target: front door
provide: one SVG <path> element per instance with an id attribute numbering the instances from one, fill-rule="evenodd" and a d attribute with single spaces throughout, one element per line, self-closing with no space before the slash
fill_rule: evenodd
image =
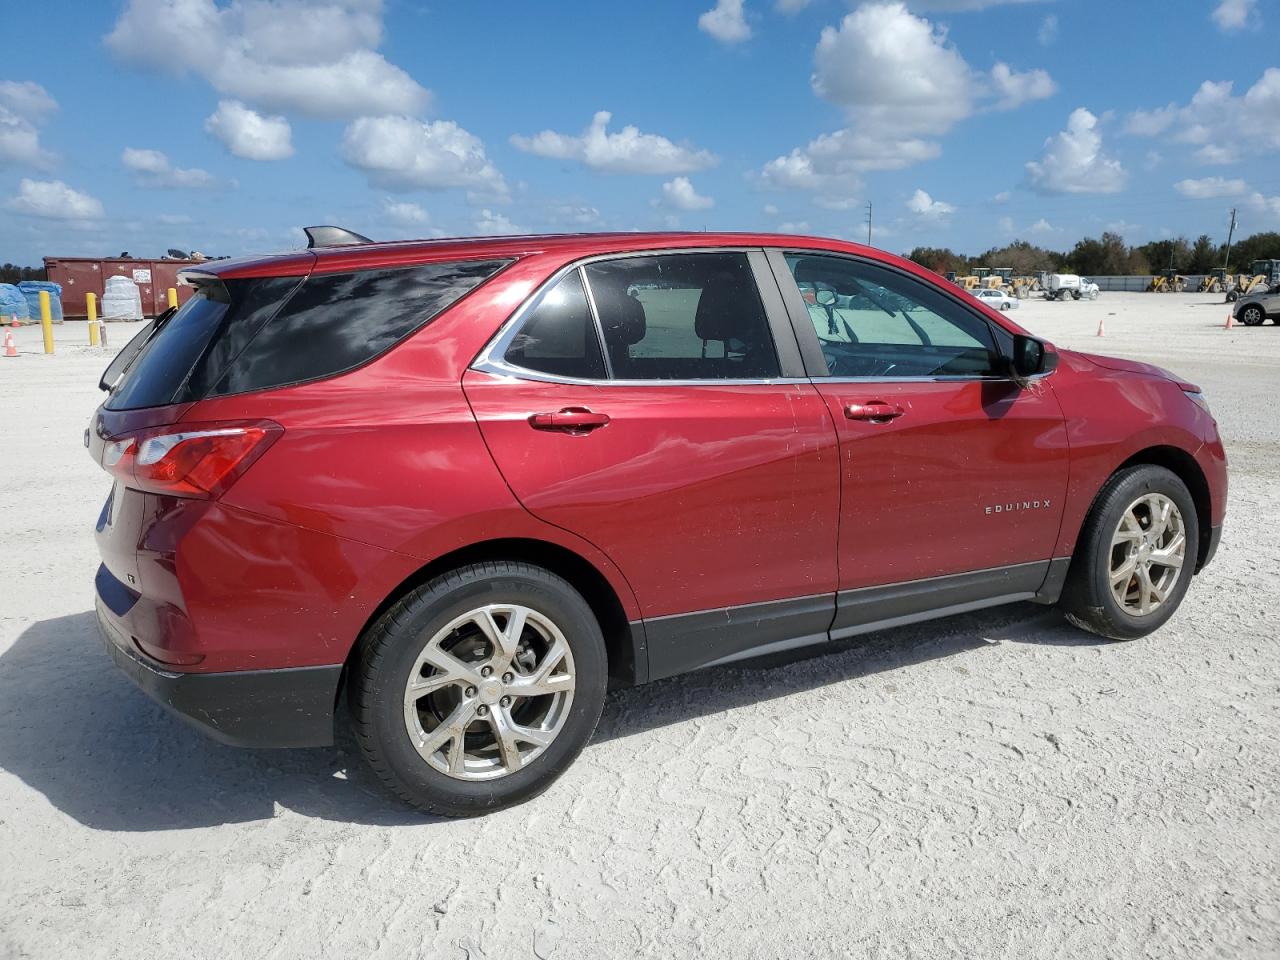
<path id="1" fill-rule="evenodd" d="M 464 388 L 492 454 L 513 492 L 531 513 L 592 543 L 610 557 L 632 586 L 645 618 L 651 677 L 668 675 L 800 637 L 824 639 L 834 610 L 839 484 L 836 436 L 825 401 L 802 374 L 795 341 L 763 254 L 733 251 L 632 256 L 588 263 L 563 274 L 523 311 L 464 379 Z"/>
<path id="2" fill-rule="evenodd" d="M 1044 580 L 1059 528 L 1068 475 L 1068 449 L 1063 415 L 1048 383 L 1018 384 L 1004 375 L 997 338 L 1010 336 L 956 297 L 895 269 L 851 258 L 803 254 L 773 257 L 794 313 L 806 312 L 812 323 L 798 326 L 800 335 L 814 337 L 827 373 L 813 380 L 828 407 L 840 437 L 843 492 L 838 552 L 840 596 L 833 636 L 847 635 L 867 623 L 911 619 L 926 611 L 972 607 L 1034 594 Z"/>

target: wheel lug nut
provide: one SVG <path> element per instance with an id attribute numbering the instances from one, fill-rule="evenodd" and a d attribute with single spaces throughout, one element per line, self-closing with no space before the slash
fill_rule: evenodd
<path id="1" fill-rule="evenodd" d="M 500 701 L 501 706 L 505 707 L 509 707 L 511 703 L 511 697 L 507 696 L 503 696 Z"/>
<path id="2" fill-rule="evenodd" d="M 486 716 L 488 713 L 488 706 L 481 704 L 477 709 L 477 714 L 480 716 Z"/>
<path id="3" fill-rule="evenodd" d="M 502 678 L 502 682 L 506 684 L 512 683 L 514 679 L 514 675 L 510 672 L 508 672 L 503 674 Z"/>
<path id="4" fill-rule="evenodd" d="M 473 686 L 468 686 L 465 690 L 465 694 L 468 698 L 473 697 L 477 694 L 477 689 Z"/>
<path id="5" fill-rule="evenodd" d="M 481 675 L 486 678 L 491 676 L 493 672 L 492 667 L 488 666 L 484 666 L 481 671 Z"/>

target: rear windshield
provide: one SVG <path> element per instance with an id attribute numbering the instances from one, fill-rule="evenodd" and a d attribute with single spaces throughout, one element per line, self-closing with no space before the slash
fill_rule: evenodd
<path id="1" fill-rule="evenodd" d="M 391 348 L 501 269 L 509 261 L 487 260 L 311 276 L 304 280 L 296 277 L 230 280 L 205 286 L 144 344 L 105 403 L 109 409 L 135 409 L 282 386 L 332 376 L 365 363 Z"/>

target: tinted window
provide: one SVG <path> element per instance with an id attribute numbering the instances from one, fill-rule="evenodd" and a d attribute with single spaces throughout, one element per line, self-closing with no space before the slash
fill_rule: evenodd
<path id="1" fill-rule="evenodd" d="M 596 329 L 578 271 L 574 270 L 544 294 L 522 323 L 506 352 L 504 360 L 519 367 L 558 376 L 591 379 L 604 379 L 605 369 Z"/>
<path id="2" fill-rule="evenodd" d="M 129 409 L 192 401 L 205 396 L 214 380 L 226 367 L 232 349 L 238 352 L 299 284 L 300 277 L 224 281 L 206 284 L 166 322 L 148 325 L 143 334 L 154 325 L 156 331 L 149 341 L 144 341 L 133 363 L 126 362 L 124 380 L 106 403 L 109 409 Z M 122 353 L 132 350 L 138 338 L 134 338 Z"/>
<path id="3" fill-rule="evenodd" d="M 767 321 L 745 253 L 708 253 L 634 257 L 589 264 L 584 268 L 604 340 L 612 376 L 617 379 L 759 379 L 779 376 L 779 364 Z"/>
<path id="4" fill-rule="evenodd" d="M 997 367 L 991 330 L 984 321 L 926 284 L 873 264 L 833 257 L 790 255 L 786 257 L 818 336 L 831 376 L 888 378 L 931 376 L 979 376 L 995 374 Z"/>
<path id="5" fill-rule="evenodd" d="M 395 345 L 500 269 L 507 261 L 491 260 L 310 276 L 238 354 L 209 395 L 224 395 L 297 383 L 335 375 L 367 362 Z"/>

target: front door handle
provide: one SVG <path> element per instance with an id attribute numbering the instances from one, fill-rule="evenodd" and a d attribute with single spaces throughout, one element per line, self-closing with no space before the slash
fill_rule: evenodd
<path id="1" fill-rule="evenodd" d="M 585 433 L 605 426 L 611 421 L 607 414 L 593 412 L 583 407 L 568 407 L 554 413 L 542 413 L 534 414 L 529 417 L 529 422 L 533 429 L 562 431 L 573 433 Z"/>
<path id="2" fill-rule="evenodd" d="M 846 418 L 851 420 L 881 423 L 890 421 L 903 415 L 905 411 L 901 406 L 878 400 L 874 400 L 863 403 L 850 403 L 845 406 L 844 411 Z"/>

